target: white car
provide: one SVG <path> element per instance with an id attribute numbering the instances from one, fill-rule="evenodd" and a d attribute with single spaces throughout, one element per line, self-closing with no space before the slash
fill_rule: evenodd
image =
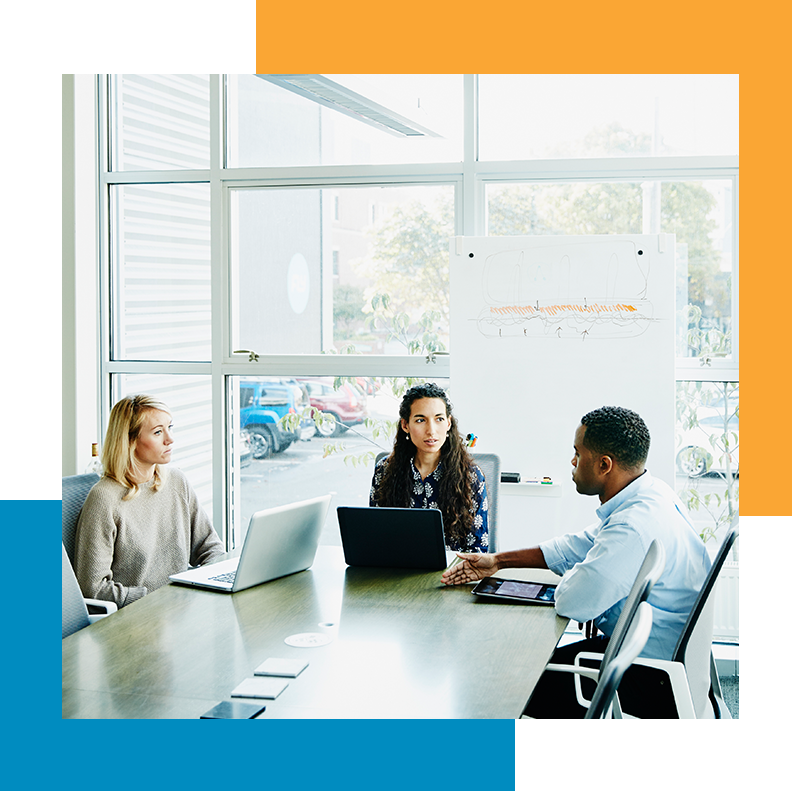
<path id="1" fill-rule="evenodd" d="M 679 472 L 690 477 L 698 477 L 709 472 L 739 475 L 739 417 L 733 414 L 725 427 L 723 413 L 708 410 L 706 415 L 699 417 L 699 425 L 684 432 L 682 436 L 677 438 L 677 450 L 676 461 Z"/>

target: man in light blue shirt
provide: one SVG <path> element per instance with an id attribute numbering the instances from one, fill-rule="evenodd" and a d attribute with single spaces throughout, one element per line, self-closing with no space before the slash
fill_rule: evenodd
<path id="1" fill-rule="evenodd" d="M 529 567 L 548 568 L 563 576 L 555 593 L 557 613 L 581 622 L 593 621 L 607 638 L 613 629 L 651 542 L 657 538 L 665 548 L 666 568 L 647 599 L 653 608 L 653 629 L 641 656 L 671 659 L 676 643 L 711 563 L 703 543 L 684 512 L 684 507 L 669 486 L 651 476 L 645 467 L 650 441 L 648 429 L 638 414 L 620 407 L 603 407 L 584 415 L 575 435 L 572 479 L 579 494 L 600 496 L 599 523 L 579 533 L 563 535 L 532 548 L 491 554 L 463 555 L 464 562 L 444 573 L 443 583 L 456 584 L 477 580 L 506 568 Z M 526 712 L 536 717 L 582 716 L 582 712 L 559 714 L 559 696 L 566 699 L 566 687 L 571 685 L 571 675 L 552 673 L 543 675 Z M 583 640 L 557 650 L 552 662 L 571 662 L 579 651 L 604 651 L 604 639 Z M 631 683 L 626 674 L 620 693 L 626 711 Z M 640 695 L 645 698 L 652 683 L 644 679 Z M 630 673 L 647 669 L 634 667 Z"/>

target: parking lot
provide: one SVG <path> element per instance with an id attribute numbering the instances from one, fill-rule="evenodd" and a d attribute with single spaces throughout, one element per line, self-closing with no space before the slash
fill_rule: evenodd
<path id="1" fill-rule="evenodd" d="M 357 467 L 345 461 L 345 457 L 390 450 L 392 438 L 381 437 L 374 442 L 371 430 L 364 425 L 356 425 L 340 436 L 326 439 L 316 434 L 309 440 L 296 442 L 283 452 L 273 455 L 270 459 L 255 460 L 241 471 L 242 520 L 245 529 L 251 515 L 257 510 L 333 492 L 331 512 L 320 540 L 321 544 L 340 545 L 335 508 L 340 505 L 367 506 L 374 461 L 370 460 Z M 367 397 L 370 417 L 381 419 L 393 419 L 399 405 L 392 396 L 382 394 Z M 323 450 L 326 443 L 342 445 L 346 449 L 323 458 Z"/>
<path id="2" fill-rule="evenodd" d="M 307 441 L 296 442 L 285 451 L 267 459 L 255 460 L 241 471 L 242 524 L 245 529 L 251 515 L 257 510 L 329 493 L 334 495 L 329 516 L 321 538 L 321 544 L 340 545 L 335 509 L 338 505 L 367 506 L 374 461 L 370 459 L 357 466 L 344 461 L 347 456 L 358 457 L 367 452 L 377 453 L 390 448 L 391 439 L 383 437 L 373 440 L 371 430 L 360 424 L 338 437 L 327 440 L 317 435 Z M 710 473 L 692 480 L 678 473 L 674 484 L 678 492 L 687 486 L 694 486 L 703 498 L 707 493 L 725 497 L 726 484 L 721 475 Z M 369 409 L 371 416 L 393 418 L 394 400 L 388 396 L 369 397 Z M 690 513 L 694 526 L 701 532 L 712 520 L 704 509 Z M 323 458 L 323 448 L 327 442 L 343 445 L 346 449 Z"/>

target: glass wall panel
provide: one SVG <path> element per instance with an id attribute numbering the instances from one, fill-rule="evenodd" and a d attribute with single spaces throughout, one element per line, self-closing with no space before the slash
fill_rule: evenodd
<path id="1" fill-rule="evenodd" d="M 209 75 L 113 75 L 110 79 L 110 144 L 111 170 L 122 171 L 176 169 L 204 169 L 210 167 L 209 124 Z"/>
<path id="2" fill-rule="evenodd" d="M 550 184 L 489 184 L 486 189 L 488 234 L 496 236 L 521 235 L 560 235 L 670 233 L 676 234 L 676 336 L 678 357 L 730 358 L 732 322 L 733 219 L 732 180 L 645 182 L 570 182 Z"/>
<path id="3" fill-rule="evenodd" d="M 113 182 L 143 178 L 152 183 L 109 186 L 110 354 L 115 372 L 123 361 L 174 362 L 166 370 L 178 372 L 180 363 L 212 360 L 211 309 L 226 311 L 220 294 L 211 292 L 211 262 L 210 184 L 180 183 L 172 171 L 201 169 L 228 201 L 213 207 L 228 240 L 230 348 L 285 355 L 320 353 L 407 354 L 448 347 L 449 309 L 448 243 L 456 231 L 454 185 L 436 183 L 472 173 L 473 189 L 485 178 L 471 161 L 452 176 L 434 175 L 420 164 L 463 162 L 463 79 L 461 75 L 311 75 L 313 97 L 258 75 L 222 76 L 224 121 L 225 166 L 284 168 L 275 174 L 210 170 L 210 111 L 208 75 L 124 75 L 108 77 L 108 149 Z M 390 448 L 392 427 L 379 434 L 380 421 L 394 420 L 401 393 L 396 383 L 314 378 L 306 366 L 303 378 L 228 376 L 219 359 L 211 376 L 226 377 L 228 445 L 212 448 L 210 376 L 113 374 L 113 395 L 149 391 L 172 405 L 177 443 L 174 462 L 186 470 L 208 513 L 212 514 L 212 455 L 228 453 L 231 547 L 239 541 L 254 510 L 330 491 L 336 494 L 322 543 L 338 543 L 335 505 L 367 503 L 373 453 Z M 738 154 L 738 77 L 734 75 L 479 75 L 479 159 L 516 161 L 503 172 L 526 173 L 530 159 L 654 157 L 660 169 L 673 157 Z M 645 181 L 486 183 L 486 228 L 491 235 L 532 234 L 676 233 L 677 246 L 677 356 L 731 358 L 733 243 L 733 180 Z M 738 480 L 736 385 L 678 383 L 677 487 L 704 526 L 718 522 L 736 502 Z M 287 187 L 255 186 L 271 175 Z M 395 180 L 414 177 L 435 183 L 405 185 Z M 310 405 L 323 409 L 326 419 L 303 412 Z M 726 389 L 726 420 L 720 408 L 721 387 Z M 620 175 L 599 167 L 597 178 Z M 354 185 L 362 179 L 379 181 L 379 186 Z M 321 174 L 321 189 L 307 180 Z"/>
<path id="4" fill-rule="evenodd" d="M 736 155 L 739 151 L 739 75 L 700 74 L 644 75 L 615 74 L 561 75 L 536 74 L 500 75 L 481 74 L 479 78 L 479 143 L 481 160 L 554 159 L 642 156 Z"/>
<path id="5" fill-rule="evenodd" d="M 276 189 L 248 188 L 231 190 L 232 340 L 234 349 L 250 349 L 262 354 L 295 354 L 347 351 L 369 354 L 403 354 L 447 347 L 449 323 L 448 241 L 454 233 L 453 186 L 395 186 L 391 187 Z"/>
<path id="6" fill-rule="evenodd" d="M 287 83 L 275 84 L 255 75 L 230 75 L 226 78 L 227 114 L 227 167 L 386 164 L 462 161 L 462 75 L 377 74 L 372 75 L 279 75 L 306 78 L 299 83 L 309 86 L 311 99 L 284 87 Z M 395 134 L 381 127 L 388 123 L 400 131 Z"/>
<path id="7" fill-rule="evenodd" d="M 368 506 L 375 455 L 392 450 L 401 398 L 406 387 L 421 380 L 317 377 L 229 377 L 230 422 L 235 428 L 240 426 L 248 447 L 233 492 L 235 511 L 235 543 L 241 541 L 252 514 L 259 510 L 329 493 L 333 494 L 330 511 L 320 540 L 321 544 L 340 545 L 336 508 L 340 506 Z M 292 431 L 282 424 L 281 419 L 292 413 L 299 417 Z M 448 388 L 448 380 L 435 379 L 438 385 Z M 312 410 L 320 410 L 321 417 Z"/>
<path id="8" fill-rule="evenodd" d="M 117 360 L 167 360 L 188 361 L 209 360 L 211 355 L 211 305 L 210 190 L 208 184 L 137 184 L 111 187 L 111 301 L 113 358 Z"/>
<path id="9" fill-rule="evenodd" d="M 146 394 L 157 398 L 170 408 L 174 431 L 174 447 L 171 464 L 183 471 L 194 489 L 203 508 L 211 520 L 213 500 L 212 471 L 211 378 L 207 375 L 118 374 L 111 377 L 112 403 L 127 395 Z"/>
<path id="10" fill-rule="evenodd" d="M 716 529 L 722 525 L 728 525 L 739 508 L 739 384 L 735 382 L 712 382 L 678 381 L 677 385 L 676 406 L 677 414 L 676 437 L 676 490 L 687 507 L 690 515 L 705 540 L 714 536 Z"/>

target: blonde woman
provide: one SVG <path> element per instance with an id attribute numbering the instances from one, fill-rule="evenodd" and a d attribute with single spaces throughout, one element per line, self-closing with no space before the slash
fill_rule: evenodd
<path id="1" fill-rule="evenodd" d="M 169 575 L 212 561 L 224 554 L 223 546 L 183 473 L 176 468 L 164 469 L 170 462 L 174 439 L 170 411 L 165 404 L 147 395 L 123 397 L 112 409 L 102 455 L 103 477 L 90 491 L 81 512 L 76 531 L 75 572 L 85 597 L 114 601 L 119 609 L 167 583 Z"/>

